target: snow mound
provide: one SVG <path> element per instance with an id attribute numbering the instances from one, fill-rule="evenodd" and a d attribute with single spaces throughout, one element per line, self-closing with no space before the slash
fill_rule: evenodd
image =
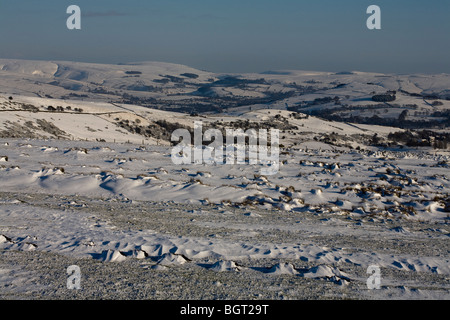
<path id="1" fill-rule="evenodd" d="M 349 276 L 345 273 L 336 268 L 326 265 L 320 265 L 314 267 L 310 269 L 306 272 L 302 274 L 303 277 L 311 279 L 325 279 L 333 282 L 340 285 L 346 285 L 351 280 Z"/>
<path id="2" fill-rule="evenodd" d="M 242 269 L 242 267 L 238 265 L 233 261 L 226 261 L 222 260 L 217 262 L 208 269 L 219 272 L 234 271 L 241 271 Z"/>
<path id="3" fill-rule="evenodd" d="M 166 253 L 158 260 L 158 264 L 163 266 L 174 265 L 180 265 L 190 261 L 190 260 L 183 255 L 174 254 L 170 253 Z"/>
<path id="4" fill-rule="evenodd" d="M 154 257 L 159 257 L 176 249 L 173 245 L 157 244 L 155 245 L 144 245 L 140 246 L 140 250 L 144 252 L 147 256 Z"/>
<path id="5" fill-rule="evenodd" d="M 13 243 L 11 238 L 8 237 L 2 234 L 0 234 L 0 244 L 5 243 Z"/>
<path id="6" fill-rule="evenodd" d="M 269 269 L 267 273 L 276 274 L 288 274 L 295 275 L 299 274 L 299 273 L 291 263 L 280 263 L 273 266 L 273 267 Z"/>
<path id="7" fill-rule="evenodd" d="M 389 230 L 399 233 L 407 234 L 412 232 L 409 231 L 409 229 L 399 226 L 397 227 L 392 228 Z"/>
<path id="8" fill-rule="evenodd" d="M 144 259 L 148 256 L 146 252 L 142 250 L 137 250 L 133 253 L 133 257 L 134 257 L 138 259 Z"/>
<path id="9" fill-rule="evenodd" d="M 105 262 L 121 262 L 125 260 L 126 260 L 126 256 L 121 252 L 117 250 L 106 250 L 108 251 L 103 251 L 100 259 Z"/>
<path id="10" fill-rule="evenodd" d="M 19 250 L 26 251 L 32 251 L 36 249 L 37 247 L 37 245 L 32 243 L 26 242 L 27 243 L 23 243 L 19 245 Z"/>

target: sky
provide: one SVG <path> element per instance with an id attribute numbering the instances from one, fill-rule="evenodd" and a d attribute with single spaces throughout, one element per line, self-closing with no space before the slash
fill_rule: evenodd
<path id="1" fill-rule="evenodd" d="M 105 63 L 123 63 L 143 61 L 159 61 L 183 64 L 206 71 L 235 73 L 260 72 L 274 70 L 359 71 L 387 73 L 450 73 L 450 0 L 431 0 L 427 1 L 407 0 L 314 0 L 135 0 L 0 0 L 0 58 Z M 66 13 L 68 5 L 78 5 L 81 10 L 81 30 L 69 30 L 65 24 L 70 15 Z M 370 16 L 366 11 L 370 5 L 378 5 L 381 10 L 381 30 L 369 30 L 365 23 Z"/>

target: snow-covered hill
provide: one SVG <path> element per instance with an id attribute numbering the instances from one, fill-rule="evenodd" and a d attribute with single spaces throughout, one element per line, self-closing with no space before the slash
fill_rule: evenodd
<path id="1" fill-rule="evenodd" d="M 351 72 L 332 73 L 301 71 L 275 71 L 259 74 L 219 75 L 178 65 L 155 62 L 117 65 L 0 60 L 0 298 L 39 299 L 319 299 L 449 299 L 450 293 L 448 283 L 450 259 L 448 249 L 450 200 L 450 152 L 445 143 L 448 136 L 448 75 L 399 76 Z M 278 171 L 271 175 L 261 174 L 262 163 L 185 163 L 181 165 L 172 161 L 171 133 L 178 128 L 193 130 L 195 122 L 201 122 L 204 129 L 278 129 L 280 133 Z M 82 289 L 75 293 L 66 288 L 66 270 L 68 265 L 79 265 L 82 273 Z M 372 265 L 381 269 L 381 286 L 379 290 L 367 290 L 368 270 Z M 371 99 L 372 95 L 395 91 L 396 101 L 379 104 Z M 410 131 L 399 128 L 416 120 L 434 130 Z M 374 116 L 391 121 L 382 125 L 366 122 Z"/>
<path id="2" fill-rule="evenodd" d="M 376 134 L 380 138 L 387 138 L 389 133 L 403 130 L 392 127 L 335 122 L 288 111 L 282 110 L 261 109 L 236 115 L 191 115 L 175 112 L 152 109 L 136 105 L 95 102 L 21 96 L 16 95 L 11 99 L 0 95 L 0 136 L 16 138 L 47 138 L 72 140 L 139 143 L 149 145 L 169 145 L 171 133 L 162 123 L 169 123 L 175 126 L 193 128 L 195 121 L 200 121 L 206 126 L 213 126 L 220 129 L 224 129 L 238 125 L 245 131 L 251 123 L 259 124 L 266 123 L 280 130 L 280 143 L 286 147 L 295 147 L 309 141 L 316 141 L 331 136 L 335 139 L 335 144 L 350 147 L 363 147 L 370 138 Z"/>
<path id="3" fill-rule="evenodd" d="M 337 73 L 288 70 L 265 72 L 258 74 L 217 74 L 180 65 L 160 62 L 144 62 L 114 65 L 73 62 L 55 62 L 0 59 L 0 94 L 9 95 L 21 95 L 106 102 L 134 104 L 158 109 L 188 113 L 240 113 L 258 109 L 270 108 L 338 116 L 342 118 L 367 119 L 376 117 L 396 119 L 404 109 L 409 111 L 408 120 L 415 121 L 437 121 L 442 120 L 436 112 L 447 112 L 450 107 L 450 74 L 427 75 L 423 74 L 404 75 L 357 72 L 341 72 Z M 396 100 L 388 104 L 372 101 L 372 96 L 396 91 Z"/>

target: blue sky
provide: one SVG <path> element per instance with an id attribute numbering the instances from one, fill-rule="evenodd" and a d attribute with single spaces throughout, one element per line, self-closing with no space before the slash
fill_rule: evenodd
<path id="1" fill-rule="evenodd" d="M 450 73 L 450 0 L 417 1 L 413 0 L 347 0 L 318 0 L 314 1 L 290 0 L 225 0 L 70 0 L 0 0 L 0 57 L 7 58 L 51 60 L 67 60 L 106 63 L 145 61 L 159 61 L 179 63 L 214 72 L 261 72 L 269 70 L 290 69 L 329 71 L 348 71 L 355 70 L 394 73 Z M 368 30 L 366 26 L 366 8 L 372 4 L 380 6 L 382 13 L 382 30 Z M 66 29 L 67 7 L 73 4 L 78 5 L 82 12 L 81 30 L 70 30 Z"/>

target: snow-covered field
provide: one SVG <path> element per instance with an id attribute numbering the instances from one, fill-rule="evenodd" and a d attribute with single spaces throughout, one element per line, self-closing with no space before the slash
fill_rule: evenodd
<path id="1" fill-rule="evenodd" d="M 337 151 L 317 149 L 293 150 L 280 156 L 282 165 L 277 176 L 260 176 L 258 167 L 248 165 L 175 165 L 170 161 L 170 147 L 72 141 L 1 139 L 0 154 L 5 156 L 0 168 L 2 188 L 0 206 L 1 298 L 38 298 L 221 299 L 309 299 L 450 298 L 449 228 L 448 196 L 450 185 L 447 157 L 413 153 Z M 66 268 L 73 264 L 81 266 L 82 289 L 74 293 L 66 288 Z M 381 290 L 367 289 L 367 268 L 372 265 L 381 267 Z"/>
<path id="2" fill-rule="evenodd" d="M 399 76 L 363 73 L 333 73 L 298 71 L 269 72 L 262 74 L 218 75 L 182 66 L 162 63 L 141 63 L 115 66 L 86 64 L 0 60 L 0 299 L 148 299 L 167 300 L 190 299 L 262 299 L 450 299 L 450 171 L 449 148 L 411 147 L 390 142 L 389 134 L 406 132 L 398 127 L 333 121 L 286 109 L 286 105 L 325 110 L 344 105 L 315 103 L 321 98 L 339 96 L 346 106 L 343 111 L 370 117 L 373 110 L 365 109 L 372 94 L 398 89 L 397 106 L 386 105 L 386 117 L 394 118 L 407 107 L 413 113 L 409 119 L 424 117 L 425 112 L 448 112 L 448 75 L 421 75 Z M 193 128 L 195 121 L 219 129 L 231 128 L 273 127 L 280 130 L 280 167 L 276 175 L 261 175 L 262 164 L 173 164 L 170 134 L 175 128 Z M 78 265 L 81 273 L 81 290 L 69 290 L 67 267 Z M 219 113 L 191 112 L 193 106 L 200 107 L 202 103 L 228 103 L 226 111 Z M 374 277 L 368 270 L 375 266 L 380 270 L 380 289 L 370 289 L 367 282 Z M 428 94 L 438 96 L 432 105 L 424 96 Z M 173 106 L 183 106 L 184 113 L 171 112 Z M 449 132 L 442 122 L 439 132 Z"/>

